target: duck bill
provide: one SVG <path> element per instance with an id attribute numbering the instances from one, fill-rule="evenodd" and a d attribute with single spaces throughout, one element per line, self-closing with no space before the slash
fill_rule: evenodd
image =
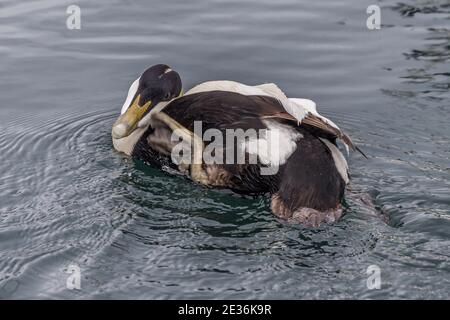
<path id="1" fill-rule="evenodd" d="M 114 124 L 112 130 L 112 137 L 115 139 L 120 139 L 126 137 L 132 133 L 136 128 L 139 122 L 147 112 L 151 104 L 151 100 L 143 105 L 139 105 L 140 95 L 138 95 L 133 102 L 126 112 L 119 117 Z"/>

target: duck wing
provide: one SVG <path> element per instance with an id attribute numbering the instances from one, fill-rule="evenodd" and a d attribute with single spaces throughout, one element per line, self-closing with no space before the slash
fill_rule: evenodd
<path id="1" fill-rule="evenodd" d="M 354 151 L 361 153 L 366 159 L 367 157 L 353 142 L 349 136 L 345 133 L 333 122 L 329 119 L 321 115 L 317 112 L 316 105 L 312 100 L 307 99 L 293 98 L 289 98 L 292 108 L 297 108 L 302 110 L 306 110 L 306 114 L 301 121 L 302 123 L 322 130 L 327 133 L 332 135 L 336 138 L 339 138 L 345 145 L 348 153 L 348 148 L 350 148 Z"/>
<path id="2" fill-rule="evenodd" d="M 312 100 L 296 98 L 288 98 L 280 88 L 275 83 L 267 83 L 255 86 L 246 85 L 238 82 L 226 80 L 220 80 L 218 81 L 210 81 L 199 84 L 187 92 L 186 95 L 211 91 L 224 91 L 237 93 L 248 96 L 265 96 L 275 98 L 283 107 L 283 111 L 265 115 L 261 118 L 278 118 L 293 121 L 298 125 L 303 124 L 312 128 L 313 130 L 318 129 L 324 132 L 329 139 L 340 139 L 344 144 L 348 152 L 349 148 L 360 153 L 367 158 L 365 154 L 355 145 L 349 136 L 345 133 L 333 122 L 329 119 L 321 115 L 317 111 L 316 105 Z"/>
<path id="3" fill-rule="evenodd" d="M 276 118 L 288 120 L 312 127 L 314 132 L 314 128 L 319 129 L 324 132 L 327 139 L 332 140 L 337 138 L 341 140 L 344 144 L 347 150 L 347 154 L 349 148 L 362 154 L 366 159 L 367 157 L 362 151 L 362 150 L 355 145 L 349 136 L 336 126 L 329 123 L 325 117 L 312 113 L 307 113 L 304 118 L 299 122 L 297 118 L 286 112 L 282 112 L 264 116 L 262 118 L 268 119 L 269 118 Z"/>

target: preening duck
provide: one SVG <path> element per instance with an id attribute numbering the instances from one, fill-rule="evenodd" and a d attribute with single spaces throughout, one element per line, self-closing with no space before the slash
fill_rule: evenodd
<path id="1" fill-rule="evenodd" d="M 170 168 L 185 174 L 194 181 L 208 187 L 227 188 L 241 194 L 271 194 L 271 211 L 278 217 L 298 221 L 306 225 L 317 226 L 321 223 L 335 221 L 342 215 L 341 202 L 349 179 L 346 159 L 337 147 L 336 140 L 340 139 L 348 149 L 357 150 L 351 140 L 335 123 L 319 114 L 313 101 L 307 99 L 289 98 L 274 84 L 251 86 L 232 81 L 211 81 L 200 84 L 183 94 L 181 78 L 178 73 L 166 65 L 159 64 L 148 68 L 131 86 L 119 117 L 113 126 L 112 133 L 114 149 L 160 168 Z"/>

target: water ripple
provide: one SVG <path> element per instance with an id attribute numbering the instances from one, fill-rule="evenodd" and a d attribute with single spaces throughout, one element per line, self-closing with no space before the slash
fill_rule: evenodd
<path id="1" fill-rule="evenodd" d="M 400 4 L 389 0 L 382 3 L 383 29 L 371 32 L 365 28 L 366 8 L 372 1 L 266 1 L 228 2 L 200 0 L 193 2 L 155 0 L 150 7 L 144 0 L 77 2 L 82 10 L 82 30 L 68 30 L 65 25 L 67 1 L 46 0 L 23 3 L 0 1 L 1 106 L 0 115 L 0 298 L 275 298 L 448 298 L 450 206 L 448 193 L 450 189 L 449 90 L 448 2 L 441 0 L 425 2 L 410 0 Z M 345 205 L 345 215 L 339 223 L 312 230 L 278 220 L 270 213 L 267 198 L 248 198 L 195 186 L 179 176 L 171 176 L 112 151 L 110 130 L 131 80 L 146 66 L 166 62 L 180 72 L 185 88 L 210 79 L 230 79 L 249 83 L 276 82 L 288 95 L 316 99 L 320 111 L 345 129 L 369 157 L 368 161 L 353 153 L 349 158 L 352 179 Z M 381 290 L 366 290 L 366 268 L 372 264 L 380 266 L 383 278 Z M 69 264 L 81 266 L 82 290 L 68 290 L 65 286 Z"/>

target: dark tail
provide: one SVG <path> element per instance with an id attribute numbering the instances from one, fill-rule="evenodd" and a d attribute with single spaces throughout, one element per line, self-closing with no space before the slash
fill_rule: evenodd
<path id="1" fill-rule="evenodd" d="M 346 183 L 339 173 L 337 169 L 331 152 L 325 144 L 313 135 L 305 132 L 304 137 L 297 142 L 297 148 L 289 158 L 281 175 L 279 189 L 272 197 L 271 209 L 278 216 L 285 218 L 290 218 L 305 208 L 324 213 L 329 212 L 340 207 L 340 203 L 344 193 Z"/>

